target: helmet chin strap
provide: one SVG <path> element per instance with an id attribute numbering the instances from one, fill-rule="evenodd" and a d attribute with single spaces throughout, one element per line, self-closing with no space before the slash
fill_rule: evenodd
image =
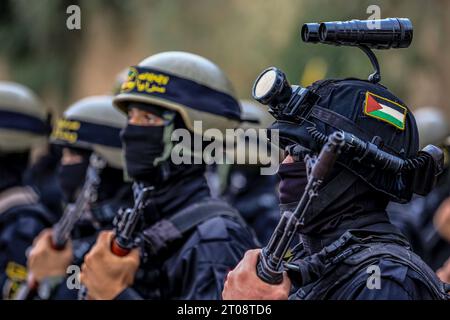
<path id="1" fill-rule="evenodd" d="M 174 120 L 176 116 L 176 113 L 169 111 L 165 111 L 162 116 L 164 119 L 164 128 L 163 137 L 164 149 L 161 155 L 154 160 L 153 165 L 160 170 L 161 183 L 163 183 L 169 179 L 171 175 L 171 169 L 170 165 L 169 160 L 173 146 L 171 139 L 172 134 L 174 130 Z"/>
<path id="2" fill-rule="evenodd" d="M 163 141 L 164 145 L 164 149 L 161 155 L 161 156 L 158 157 L 154 159 L 153 164 L 155 167 L 164 163 L 169 159 L 171 152 L 173 148 L 173 144 L 171 140 L 171 137 L 174 130 L 174 121 L 176 114 L 177 113 L 169 111 L 163 113 L 164 123 Z"/>

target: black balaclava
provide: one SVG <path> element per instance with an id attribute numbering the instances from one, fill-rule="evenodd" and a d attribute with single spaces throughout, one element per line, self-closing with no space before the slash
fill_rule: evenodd
<path id="1" fill-rule="evenodd" d="M 280 177 L 279 192 L 279 196 L 280 204 L 285 205 L 296 204 L 300 198 L 299 197 L 306 186 L 307 182 L 306 171 L 306 167 L 304 161 L 297 161 L 299 162 L 285 163 L 281 163 L 278 170 L 278 176 Z"/>
<path id="2" fill-rule="evenodd" d="M 86 172 L 89 165 L 89 159 L 92 152 L 88 150 L 76 148 L 71 148 L 72 151 L 78 154 L 82 157 L 82 161 L 78 163 L 67 165 L 60 165 L 58 169 L 58 179 L 63 195 L 65 203 L 71 203 L 76 200 L 77 194 L 80 189 L 83 185 L 85 180 Z"/>
<path id="3" fill-rule="evenodd" d="M 121 137 L 123 142 L 127 173 L 134 181 L 155 187 L 152 193 L 151 205 L 144 210 L 145 223 L 149 225 L 167 215 L 172 214 L 186 206 L 210 195 L 208 186 L 204 176 L 205 170 L 205 165 L 185 164 L 174 165 L 170 159 L 171 144 L 169 143 L 171 134 L 175 128 L 185 128 L 180 116 L 174 112 L 166 110 L 160 107 L 141 103 L 133 103 L 128 106 L 151 112 L 165 119 L 165 126 L 146 126 L 128 125 L 121 131 Z"/>
<path id="4" fill-rule="evenodd" d="M 380 223 L 390 223 L 384 209 L 389 201 L 385 195 L 375 191 L 362 181 L 358 179 L 345 190 L 339 197 L 317 214 L 310 210 L 306 215 L 315 214 L 311 219 L 306 219 L 305 225 L 300 227 L 299 230 L 305 247 L 311 253 L 319 251 L 322 247 L 334 241 L 346 231 L 350 229 L 356 229 Z M 298 162 L 281 164 L 278 173 L 280 177 L 280 207 L 282 211 L 287 210 L 294 210 L 303 193 L 307 183 L 306 172 L 306 165 L 302 161 Z M 319 191 L 319 197 L 323 188 L 344 169 L 337 165 Z"/>
<path id="5" fill-rule="evenodd" d="M 0 154 L 0 192 L 12 187 L 19 186 L 23 185 L 23 175 L 28 165 L 29 157 L 29 152 L 21 152 L 23 153 L 18 153 Z"/>
<path id="6" fill-rule="evenodd" d="M 159 107 L 140 103 L 131 103 L 128 108 L 136 108 L 154 113 L 164 119 L 164 126 L 143 126 L 128 124 L 121 132 L 121 138 L 123 145 L 127 173 L 133 180 L 143 182 L 156 187 L 164 183 L 171 175 L 169 166 L 171 146 L 170 137 L 175 125 L 175 121 L 176 113 Z"/>

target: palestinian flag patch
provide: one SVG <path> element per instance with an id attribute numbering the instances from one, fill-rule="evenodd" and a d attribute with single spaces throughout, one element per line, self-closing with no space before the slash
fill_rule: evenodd
<path id="1" fill-rule="evenodd" d="M 392 125 L 401 130 L 405 130 L 405 122 L 407 110 L 405 107 L 395 102 L 367 91 L 364 106 L 364 114 L 377 119 L 388 123 Z"/>

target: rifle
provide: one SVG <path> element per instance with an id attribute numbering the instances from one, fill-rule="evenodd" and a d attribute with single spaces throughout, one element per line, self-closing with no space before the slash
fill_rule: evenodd
<path id="1" fill-rule="evenodd" d="M 114 238 L 111 244 L 111 252 L 117 256 L 124 257 L 135 247 L 139 246 L 140 238 L 136 236 L 136 231 L 143 209 L 148 205 L 147 198 L 150 191 L 153 190 L 153 187 L 145 187 L 138 184 L 134 184 L 133 187 L 136 196 L 135 199 L 134 207 L 119 211 L 114 220 Z M 85 300 L 87 296 L 87 289 L 85 286 L 81 286 L 78 296 L 78 300 Z"/>
<path id="2" fill-rule="evenodd" d="M 81 217 L 87 208 L 88 204 L 93 203 L 97 200 L 97 188 L 101 181 L 99 175 L 106 165 L 106 161 L 97 155 L 93 153 L 90 158 L 90 164 L 87 170 L 85 182 L 74 204 L 69 204 L 63 214 L 62 218 L 52 227 L 52 247 L 57 250 L 63 250 L 70 237 L 72 231 L 76 223 Z"/>
<path id="3" fill-rule="evenodd" d="M 283 212 L 282 216 L 269 241 L 266 247 L 262 249 L 257 266 L 257 274 L 260 279 L 270 284 L 280 284 L 283 279 L 283 274 L 282 265 L 283 259 L 296 233 L 299 226 L 304 224 L 305 215 L 311 203 L 312 199 L 318 196 L 318 190 L 334 164 L 344 144 L 344 136 L 342 132 L 335 132 L 328 137 L 328 141 L 322 148 L 318 157 L 306 155 L 305 160 L 308 169 L 307 173 L 308 181 L 302 196 L 294 211 L 287 211 Z"/>
<path id="4" fill-rule="evenodd" d="M 90 163 L 86 173 L 86 176 L 84 184 L 74 204 L 68 204 L 61 218 L 52 228 L 52 238 L 51 245 L 54 250 L 63 250 L 77 222 L 81 217 L 89 205 L 97 200 L 97 190 L 100 183 L 100 174 L 106 165 L 106 161 L 95 153 L 93 153 L 90 158 Z M 25 300 L 31 297 L 31 295 L 35 293 L 39 286 L 38 282 L 35 281 L 25 284 L 20 287 L 14 300 Z M 42 285 L 45 286 L 44 282 Z"/>

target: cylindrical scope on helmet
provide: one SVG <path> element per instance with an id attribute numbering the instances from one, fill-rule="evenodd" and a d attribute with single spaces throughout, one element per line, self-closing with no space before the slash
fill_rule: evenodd
<path id="1" fill-rule="evenodd" d="M 301 33 L 301 37 L 304 42 L 307 42 L 316 43 L 320 41 L 319 34 L 319 30 L 320 24 L 318 23 L 307 23 L 302 26 Z"/>
<path id="2" fill-rule="evenodd" d="M 318 32 L 316 29 L 316 24 L 305 24 L 302 29 L 302 39 L 306 42 L 317 42 L 317 32 L 319 38 L 319 42 L 327 44 L 354 46 L 358 46 L 363 45 L 373 49 L 405 48 L 410 45 L 413 37 L 413 29 L 411 21 L 406 18 L 386 18 L 388 19 L 370 20 L 355 20 L 347 21 L 325 22 L 320 24 Z"/>

